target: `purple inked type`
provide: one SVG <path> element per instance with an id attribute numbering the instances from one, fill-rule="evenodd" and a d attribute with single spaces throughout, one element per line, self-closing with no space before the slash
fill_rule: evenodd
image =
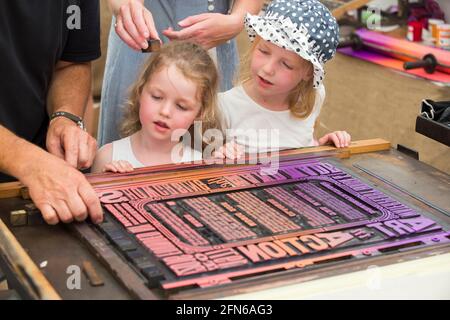
<path id="1" fill-rule="evenodd" d="M 326 265 L 325 261 L 346 257 L 345 261 L 367 257 L 395 250 L 450 242 L 449 225 L 441 225 L 428 216 L 424 216 L 411 207 L 374 188 L 327 161 L 288 159 L 280 161 L 278 174 L 272 175 L 263 175 L 257 166 L 242 167 L 221 171 L 220 176 L 212 169 L 204 168 L 198 172 L 193 169 L 184 179 L 168 176 L 163 179 L 149 181 L 142 179 L 121 183 L 119 187 L 104 185 L 95 186 L 111 224 L 98 227 L 122 250 L 127 250 L 125 256 L 131 256 L 130 261 L 149 278 L 149 274 L 130 253 L 130 246 L 124 247 L 128 240 L 139 246 L 139 250 L 146 253 L 145 259 L 154 262 L 159 271 L 151 283 L 158 283 L 161 288 L 167 290 L 197 287 L 218 286 L 239 279 L 258 275 L 282 272 L 287 269 L 320 267 Z M 111 225 L 118 225 L 118 230 L 111 230 Z"/>

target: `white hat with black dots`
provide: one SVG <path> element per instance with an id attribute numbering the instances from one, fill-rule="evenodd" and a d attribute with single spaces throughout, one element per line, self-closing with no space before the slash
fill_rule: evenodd
<path id="1" fill-rule="evenodd" d="M 335 54 L 337 46 L 339 42 L 339 26 L 329 10 L 321 3 L 317 0 L 274 0 L 268 7 L 264 16 L 259 16 L 247 14 L 245 21 L 245 26 L 251 41 L 253 41 L 257 35 L 263 39 L 283 48 L 294 52 L 304 59 L 311 62 L 314 67 L 314 88 L 318 88 L 323 81 L 324 75 L 324 63 L 332 58 Z"/>

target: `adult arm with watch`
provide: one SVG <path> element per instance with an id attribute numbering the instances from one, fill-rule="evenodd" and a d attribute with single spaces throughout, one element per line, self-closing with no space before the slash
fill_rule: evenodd
<path id="1" fill-rule="evenodd" d="M 75 169 L 89 167 L 92 163 L 96 149 L 96 141 L 73 120 L 83 115 L 90 90 L 90 84 L 91 70 L 89 62 L 77 63 L 59 61 L 56 65 L 47 96 L 48 113 L 59 112 L 59 116 L 54 117 L 50 122 L 47 134 L 46 143 L 49 153 L 27 141 L 17 136 L 7 129 L 0 125 L 0 149 L 9 151 L 0 154 L 0 170 L 19 179 L 29 190 L 31 198 L 42 214 L 47 223 L 54 224 L 61 222 L 83 221 L 89 216 L 94 223 L 101 223 L 103 215 L 97 195 L 82 173 Z"/>
<path id="2" fill-rule="evenodd" d="M 54 115 L 51 120 L 49 126 L 46 141 L 47 150 L 51 153 L 64 160 L 70 165 L 75 168 L 83 169 L 91 166 L 96 152 L 97 147 L 96 140 L 80 127 L 79 123 L 75 120 L 78 116 L 80 121 L 84 113 L 91 87 L 91 67 L 90 62 L 79 63 L 71 62 L 59 61 L 56 66 L 51 82 L 47 100 L 48 111 L 50 115 Z"/>
<path id="3" fill-rule="evenodd" d="M 89 216 L 94 223 L 101 223 L 103 215 L 97 195 L 82 173 L 75 169 L 89 167 L 92 163 L 96 148 L 96 141 L 73 120 L 83 115 L 90 90 L 90 84 L 91 70 L 89 62 L 76 63 L 59 61 L 56 65 L 50 85 L 47 97 L 47 107 L 50 114 L 58 112 L 58 116 L 54 117 L 50 122 L 47 134 L 46 145 L 50 153 L 17 136 L 6 128 L 0 125 L 0 149 L 9 151 L 0 154 L 0 171 L 4 172 L 19 179 L 29 190 L 31 198 L 42 214 L 47 223 L 54 224 L 61 222 L 83 221 Z"/>
<path id="4" fill-rule="evenodd" d="M 101 223 L 103 215 L 97 195 L 82 173 L 70 166 L 67 162 L 52 155 L 41 148 L 19 137 L 0 124 L 0 150 L 7 150 L 7 152 L 0 152 L 0 171 L 15 177 L 28 187 L 31 198 L 42 214 L 46 222 L 50 224 L 56 224 L 60 222 L 68 223 L 74 220 L 83 221 L 89 216 L 94 223 Z"/>

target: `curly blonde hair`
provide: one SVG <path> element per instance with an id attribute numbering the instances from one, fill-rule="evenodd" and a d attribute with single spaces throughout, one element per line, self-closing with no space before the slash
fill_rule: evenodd
<path id="1" fill-rule="evenodd" d="M 289 110 L 290 110 L 293 116 L 302 119 L 307 118 L 312 112 L 315 104 L 316 92 L 313 86 L 313 77 L 311 76 L 309 80 L 300 82 L 291 92 L 288 97 Z M 259 36 L 253 42 L 248 51 L 244 55 L 240 63 L 241 67 L 235 84 L 243 84 L 251 79 L 251 58 L 253 53 L 261 39 Z M 306 71 L 312 75 L 313 69 L 312 64 L 308 62 L 307 67 L 310 68 Z"/>
<path id="2" fill-rule="evenodd" d="M 212 128 L 216 128 L 221 129 L 220 124 L 220 117 L 217 105 L 218 75 L 216 67 L 208 52 L 198 45 L 187 41 L 173 41 L 161 47 L 160 51 L 153 53 L 145 64 L 141 73 L 137 80 L 131 87 L 129 97 L 124 107 L 124 115 L 121 127 L 121 133 L 123 137 L 131 135 L 138 131 L 142 128 L 139 117 L 140 99 L 143 89 L 153 74 L 161 70 L 161 68 L 173 65 L 188 79 L 197 84 L 197 93 L 201 106 L 199 118 L 202 122 L 202 136 L 205 131 Z M 193 124 L 188 130 L 193 135 Z"/>

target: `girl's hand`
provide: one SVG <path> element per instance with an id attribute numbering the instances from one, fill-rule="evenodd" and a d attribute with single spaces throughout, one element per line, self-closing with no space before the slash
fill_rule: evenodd
<path id="1" fill-rule="evenodd" d="M 116 18 L 115 29 L 118 36 L 131 48 L 139 51 L 142 49 L 147 49 L 148 45 L 147 38 L 156 39 L 160 40 L 151 12 L 143 6 L 143 0 L 110 0 L 109 2 L 112 10 Z"/>
<path id="2" fill-rule="evenodd" d="M 338 148 L 348 147 L 351 141 L 351 136 L 345 131 L 336 131 L 325 135 L 317 141 L 319 145 L 324 145 L 331 142 Z"/>
<path id="3" fill-rule="evenodd" d="M 123 160 L 118 160 L 120 161 L 113 161 L 105 165 L 103 172 L 107 172 L 122 173 L 132 172 L 134 169 L 132 165 L 127 161 Z"/>
<path id="4" fill-rule="evenodd" d="M 239 15 L 228 15 L 217 13 L 204 13 L 197 15 L 191 16 L 179 22 L 179 24 L 183 29 L 179 31 L 175 31 L 171 28 L 165 29 L 162 33 L 171 40 L 188 40 L 198 44 L 207 50 L 217 46 L 235 37 L 243 29 L 243 18 Z"/>
<path id="5" fill-rule="evenodd" d="M 232 159 L 240 159 L 244 156 L 245 150 L 244 146 L 240 145 L 235 142 L 230 142 L 228 143 L 227 143 L 223 146 L 213 153 L 213 157 L 217 159 L 225 159 L 223 158 Z"/>

